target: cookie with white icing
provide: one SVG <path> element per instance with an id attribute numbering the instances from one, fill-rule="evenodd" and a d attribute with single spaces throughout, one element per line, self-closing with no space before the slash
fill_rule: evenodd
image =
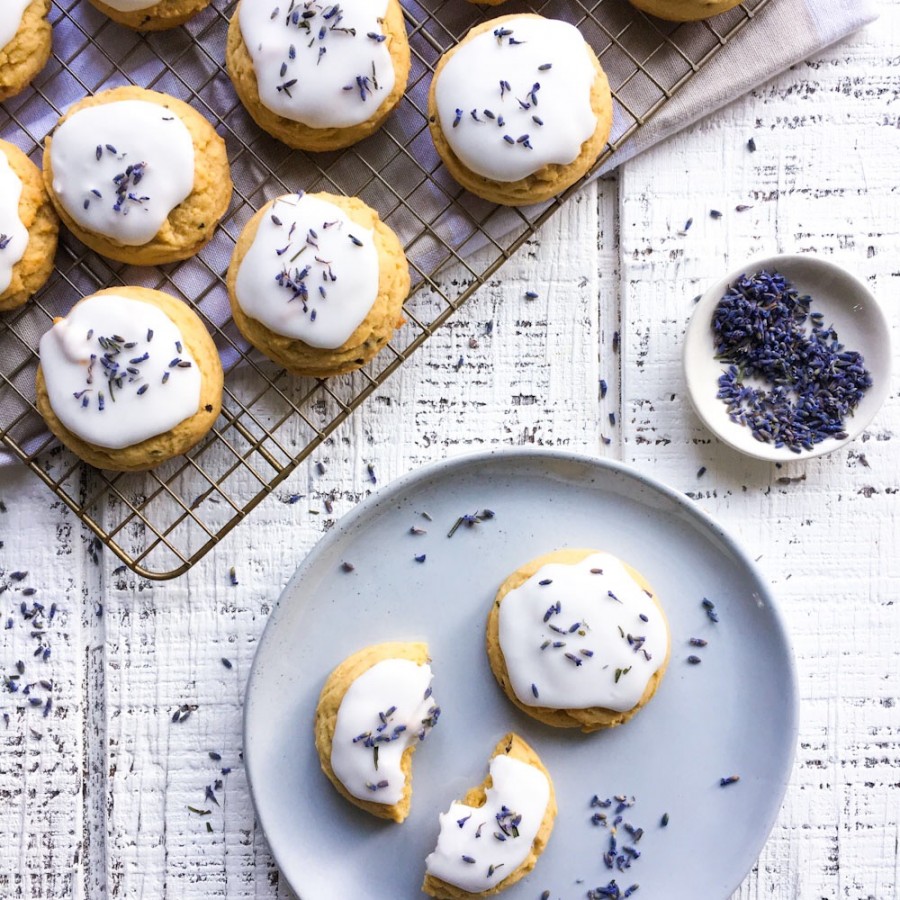
<path id="1" fill-rule="evenodd" d="M 481 197 L 505 205 L 524 205 L 547 200 L 571 186 L 591 168 L 606 144 L 612 123 L 612 103 L 608 82 L 596 56 L 575 27 L 565 22 L 530 14 L 503 16 L 473 27 L 458 45 L 444 54 L 438 63 L 429 93 L 429 123 L 434 145 L 450 173 L 462 186 Z"/>
<path id="2" fill-rule="evenodd" d="M 670 653 L 670 637 L 667 619 L 655 593 L 638 572 L 609 553 L 587 549 L 567 549 L 540 556 L 516 570 L 500 585 L 487 622 L 487 651 L 492 671 L 509 699 L 522 711 L 546 724 L 558 727 L 578 727 L 586 732 L 617 726 L 631 719 L 653 697 L 666 671 Z"/>
<path id="3" fill-rule="evenodd" d="M 79 300 L 65 318 L 58 318 L 40 340 L 40 364 L 37 371 L 37 406 L 52 433 L 79 457 L 99 468 L 121 471 L 138 471 L 151 468 L 190 449 L 210 430 L 221 408 L 223 372 L 214 342 L 197 314 L 185 303 L 159 291 L 138 287 L 118 287 L 101 291 Z"/>
<path id="4" fill-rule="evenodd" d="M 412 791 L 412 754 L 438 721 L 440 710 L 431 691 L 432 676 L 426 644 L 391 642 L 368 647 L 353 654 L 337 666 L 327 679 L 320 695 L 315 718 L 315 742 L 323 772 L 345 799 L 374 816 L 401 822 L 409 815 Z"/>
<path id="5" fill-rule="evenodd" d="M 92 5 L 115 22 L 138 31 L 155 31 L 171 29 L 185 23 L 208 6 L 212 0 L 88 0 Z"/>
<path id="6" fill-rule="evenodd" d="M 720 14 L 737 6 L 742 0 L 631 0 L 634 6 L 649 14 L 669 21 L 682 22 L 702 20 Z"/>
<path id="7" fill-rule="evenodd" d="M 52 272 L 58 236 L 58 220 L 44 188 L 41 172 L 22 151 L 13 144 L 0 140 L 0 311 L 16 308 L 24 304 L 47 280 Z"/>
<path id="8" fill-rule="evenodd" d="M 242 0 L 230 21 L 226 53 L 227 68 L 237 94 L 252 118 L 262 129 L 292 147 L 315 151 L 333 150 L 349 146 L 375 133 L 403 95 L 410 71 L 410 50 L 399 0 L 304 0 Z"/>
<path id="9" fill-rule="evenodd" d="M 247 340 L 261 352 L 296 374 L 326 377 L 349 372 L 366 364 L 383 348 L 403 321 L 402 306 L 410 287 L 409 268 L 398 238 L 371 208 L 358 199 L 322 193 L 279 196 L 254 214 L 240 236 L 226 277 L 234 321 Z"/>
<path id="10" fill-rule="evenodd" d="M 20 93 L 44 67 L 50 56 L 52 41 L 51 25 L 47 17 L 51 6 L 50 0 L 1 0 L 0 5 L 0 102 Z"/>
<path id="11" fill-rule="evenodd" d="M 203 116 L 175 97 L 129 85 L 106 91 L 77 102 L 60 120 L 52 136 L 45 139 L 44 177 L 48 192 L 63 222 L 78 239 L 102 256 L 136 265 L 156 265 L 193 257 L 212 237 L 219 221 L 228 208 L 233 188 L 224 141 Z"/>
<path id="12" fill-rule="evenodd" d="M 482 784 L 470 790 L 462 800 L 452 803 L 448 811 L 440 815 L 440 831 L 435 850 L 426 858 L 426 872 L 422 891 L 441 900 L 463 900 L 475 896 L 489 896 L 505 890 L 530 872 L 545 849 L 554 825 L 557 809 L 554 787 L 549 773 L 534 750 L 518 735 L 509 733 L 498 743 L 491 757 L 488 775 Z"/>

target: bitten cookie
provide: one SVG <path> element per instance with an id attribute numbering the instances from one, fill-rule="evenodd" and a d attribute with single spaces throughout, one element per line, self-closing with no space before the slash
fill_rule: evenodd
<path id="1" fill-rule="evenodd" d="M 403 321 L 402 306 L 410 287 L 408 264 L 397 236 L 378 217 L 377 213 L 358 199 L 319 193 L 281 196 L 262 207 L 247 224 L 237 243 L 226 278 L 234 321 L 249 342 L 267 356 L 296 374 L 325 377 L 346 373 L 367 364 L 386 344 Z"/>
<path id="2" fill-rule="evenodd" d="M 731 9 L 739 4 L 742 0 L 631 0 L 634 6 L 646 13 L 668 21 L 682 22 L 693 21 L 709 18 Z"/>
<path id="3" fill-rule="evenodd" d="M 58 233 L 58 220 L 44 188 L 41 172 L 20 149 L 10 143 L 0 140 L 0 311 L 12 309 L 22 305 L 45 284 L 53 269 Z"/>
<path id="4" fill-rule="evenodd" d="M 162 292 L 140 287 L 120 287 L 101 291 L 78 301 L 66 317 L 58 319 L 40 341 L 40 364 L 37 371 L 37 406 L 54 436 L 80 457 L 95 467 L 120 471 L 146 470 L 190 449 L 210 430 L 221 408 L 223 373 L 216 347 L 199 317 L 184 303 Z"/>
<path id="5" fill-rule="evenodd" d="M 184 102 L 157 92 L 127 85 L 80 100 L 62 117 L 51 138 L 45 140 L 44 177 L 48 192 L 63 222 L 79 240 L 103 256 L 135 265 L 155 265 L 185 259 L 197 253 L 212 237 L 217 224 L 229 207 L 232 185 L 225 144 L 207 120 Z"/>
<path id="6" fill-rule="evenodd" d="M 473 27 L 459 44 L 444 54 L 438 63 L 429 93 L 429 122 L 434 145 L 450 173 L 463 187 L 483 198 L 503 205 L 524 205 L 547 200 L 571 186 L 589 170 L 604 148 L 612 123 L 612 103 L 607 79 L 595 54 L 572 24 L 531 14 L 503 16 Z"/>
<path id="7" fill-rule="evenodd" d="M 412 754 L 438 721 L 440 710 L 432 694 L 432 677 L 426 644 L 421 643 L 384 643 L 366 648 L 345 659 L 328 677 L 320 695 L 315 718 L 315 742 L 322 769 L 340 795 L 353 804 L 377 817 L 402 822 L 409 814 L 412 790 Z"/>
<path id="8" fill-rule="evenodd" d="M 410 50 L 399 0 L 350 0 L 333 4 L 312 0 L 285 5 L 273 0 L 242 0 L 230 22 L 226 52 L 227 68 L 237 94 L 252 118 L 262 129 L 292 147 L 315 151 L 326 151 L 350 146 L 374 133 L 403 96 L 410 70 Z"/>
<path id="9" fill-rule="evenodd" d="M 115 22 L 138 31 L 156 31 L 170 29 L 183 24 L 207 7 L 212 0 L 88 0 L 92 5 Z"/>
<path id="10" fill-rule="evenodd" d="M 21 92 L 44 67 L 50 57 L 52 41 L 51 25 L 47 18 L 51 5 L 50 0 L 1 0 L 0 5 L 0 102 Z"/>
<path id="11" fill-rule="evenodd" d="M 670 652 L 670 634 L 665 614 L 654 592 L 638 572 L 609 553 L 586 549 L 565 549 L 540 556 L 513 572 L 500 586 L 487 622 L 487 651 L 492 671 L 507 696 L 517 707 L 537 720 L 556 727 L 579 727 L 585 732 L 617 726 L 629 720 L 650 701 L 665 674 Z"/>
<path id="12" fill-rule="evenodd" d="M 463 900 L 475 896 L 489 896 L 505 890 L 530 872 L 545 849 L 554 825 L 557 809 L 554 789 L 549 773 L 534 750 L 516 734 L 509 733 L 499 742 L 492 755 L 488 775 L 482 784 L 470 790 L 462 800 L 452 803 L 447 813 L 440 814 L 440 831 L 436 848 L 426 859 L 426 872 L 422 891 L 441 900 Z"/>

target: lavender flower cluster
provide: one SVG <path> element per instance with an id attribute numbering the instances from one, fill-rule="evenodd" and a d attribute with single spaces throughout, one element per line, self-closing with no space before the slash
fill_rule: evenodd
<path id="1" fill-rule="evenodd" d="M 801 295 L 783 275 L 764 271 L 740 277 L 718 303 L 712 321 L 717 359 L 729 365 L 718 380 L 718 398 L 725 401 L 731 421 L 747 426 L 757 440 L 800 453 L 827 439 L 846 437 L 845 420 L 853 414 L 873 380 L 860 353 L 843 348 L 833 327 L 825 324 L 822 312 L 811 312 L 811 297 Z"/>

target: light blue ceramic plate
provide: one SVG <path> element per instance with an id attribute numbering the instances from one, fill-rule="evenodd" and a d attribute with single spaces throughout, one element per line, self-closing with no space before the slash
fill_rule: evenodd
<path id="1" fill-rule="evenodd" d="M 282 873 L 303 900 L 419 898 L 424 859 L 436 842 L 439 812 L 483 779 L 491 750 L 505 731 L 516 730 L 538 751 L 554 779 L 560 811 L 552 838 L 534 871 L 502 896 L 535 900 L 547 889 L 555 900 L 573 900 L 614 878 L 622 889 L 639 882 L 638 900 L 725 900 L 752 867 L 775 820 L 790 775 L 797 733 L 797 686 L 790 645 L 781 616 L 753 564 L 722 530 L 683 496 L 623 466 L 575 454 L 526 450 L 462 457 L 414 472 L 364 501 L 323 538 L 287 585 L 263 635 L 249 679 L 244 718 L 245 761 L 257 814 Z M 670 668 L 655 698 L 631 723 L 591 735 L 542 726 L 509 704 L 492 677 L 484 650 L 484 624 L 496 588 L 509 572 L 536 555 L 564 546 L 600 548 L 615 553 L 642 572 L 656 589 L 669 616 L 673 640 Z M 390 640 L 426 640 L 433 659 L 434 693 L 444 712 L 439 725 L 414 755 L 413 813 L 401 826 L 374 819 L 344 801 L 321 773 L 312 735 L 314 710 L 323 682 L 336 663 L 365 645 Z M 593 794 L 635 796 L 625 820 L 644 829 L 639 858 L 626 873 L 605 869 L 608 832 L 590 823 Z M 446 536 L 459 516 L 488 508 L 495 518 Z M 712 624 L 701 605 L 704 596 L 714 601 L 721 622 Z M 737 774 L 742 780 L 723 789 L 719 778 Z M 692 635 L 710 642 L 701 650 L 687 645 Z M 685 662 L 691 652 L 703 657 L 700 666 Z M 425 535 L 410 535 L 412 526 L 428 529 Z M 667 811 L 669 827 L 658 824 Z"/>

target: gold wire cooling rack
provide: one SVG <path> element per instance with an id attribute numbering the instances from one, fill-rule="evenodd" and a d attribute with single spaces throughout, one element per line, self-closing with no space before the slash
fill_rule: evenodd
<path id="1" fill-rule="evenodd" d="M 402 103 L 378 134 L 351 149 L 314 156 L 292 151 L 259 131 L 237 102 L 223 65 L 227 27 L 236 0 L 217 0 L 186 27 L 143 36 L 117 26 L 83 0 L 53 0 L 54 50 L 52 59 L 30 89 L 0 107 L 0 137 L 18 144 L 40 165 L 41 143 L 63 110 L 86 94 L 130 83 L 176 95 L 208 117 L 226 139 L 236 188 L 231 208 L 211 244 L 193 260 L 152 270 L 111 263 L 88 251 L 70 235 L 63 235 L 55 273 L 47 287 L 24 309 L 0 316 L 0 436 L 7 448 L 71 508 L 122 561 L 146 578 L 165 579 L 184 573 L 266 497 L 495 272 L 577 187 L 542 207 L 512 211 L 480 200 L 458 188 L 438 160 L 427 130 L 427 92 L 436 60 L 475 24 L 497 13 L 461 0 L 403 0 L 412 51 L 410 84 Z M 63 314 L 82 296 L 114 284 L 139 284 L 180 294 L 196 308 L 216 339 L 227 371 L 223 412 L 211 434 L 188 454 L 151 472 L 136 475 L 91 471 L 47 435 L 33 401 L 37 341 L 55 315 Z M 269 198 L 301 188 L 361 196 L 401 236 L 411 265 L 414 290 L 405 307 L 407 322 L 379 357 L 358 373 L 325 381 L 292 377 L 247 350 L 229 317 L 223 275 L 241 227 Z M 749 0 L 708 22 L 676 25 L 646 17 L 624 0 L 511 0 L 501 12 L 534 12 L 575 23 L 596 52 L 609 78 L 616 104 L 613 132 L 597 169 L 754 17 L 768 0 Z M 436 272 L 450 262 L 463 268 L 458 290 L 436 283 Z"/>

